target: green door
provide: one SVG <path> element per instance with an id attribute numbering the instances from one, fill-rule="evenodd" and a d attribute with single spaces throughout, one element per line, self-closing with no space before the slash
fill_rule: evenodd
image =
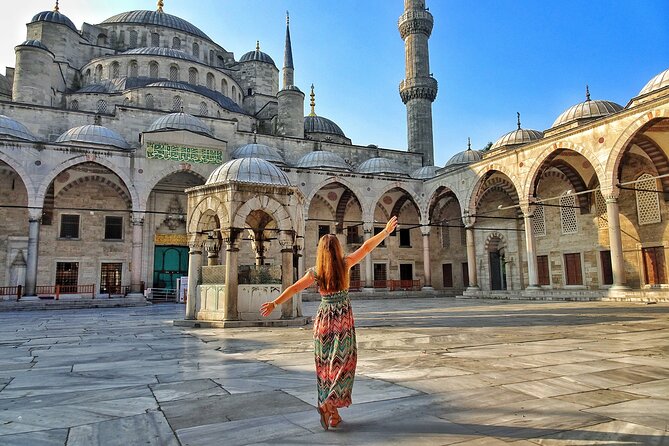
<path id="1" fill-rule="evenodd" d="M 176 279 L 187 275 L 188 267 L 188 248 L 180 246 L 155 246 L 154 263 L 153 288 L 161 288 L 176 289 Z"/>

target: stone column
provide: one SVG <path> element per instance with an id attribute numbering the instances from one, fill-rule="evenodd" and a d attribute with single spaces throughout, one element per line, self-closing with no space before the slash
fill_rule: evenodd
<path id="1" fill-rule="evenodd" d="M 133 213 L 132 218 L 132 243 L 131 266 L 131 294 L 141 294 L 143 290 L 141 281 L 143 240 L 143 235 L 144 213 Z"/>
<path id="2" fill-rule="evenodd" d="M 477 278 L 477 264 L 475 244 L 474 227 L 475 218 L 471 217 L 466 212 L 463 216 L 463 222 L 465 226 L 466 234 L 467 257 L 468 265 L 469 285 L 467 290 L 479 290 Z"/>
<path id="3" fill-rule="evenodd" d="M 363 287 L 363 291 L 368 292 L 374 292 L 373 279 L 373 265 L 371 253 L 365 257 L 365 286 Z M 364 241 L 369 240 L 373 235 L 373 223 L 363 223 L 363 235 Z"/>
<path id="4" fill-rule="evenodd" d="M 423 249 L 423 254 L 424 272 L 425 282 L 422 288 L 423 291 L 433 291 L 434 289 L 431 284 L 431 271 L 430 248 L 430 242 L 429 238 L 430 234 L 430 226 L 421 226 L 422 239 Z"/>
<path id="5" fill-rule="evenodd" d="M 619 209 L 617 201 L 617 191 L 609 191 L 604 196 L 606 201 L 610 249 L 613 280 L 612 289 L 627 289 L 626 282 L 620 224 Z M 602 190 L 603 195 L 606 192 Z"/>
<path id="6" fill-rule="evenodd" d="M 224 306 L 224 320 L 239 320 L 238 309 L 238 253 L 239 251 L 237 238 L 238 234 L 236 231 L 232 230 L 223 236 L 226 243 L 226 266 L 225 283 Z"/>
<path id="7" fill-rule="evenodd" d="M 198 286 L 200 282 L 199 271 L 202 264 L 202 241 L 196 238 L 189 243 L 188 284 L 186 308 L 186 319 L 191 320 L 196 319 L 196 310 Z"/>
<path id="8" fill-rule="evenodd" d="M 533 290 L 540 289 L 538 275 L 538 267 L 536 251 L 536 246 L 532 222 L 535 205 L 527 203 L 522 205 L 521 204 L 523 212 L 525 232 L 526 252 L 528 268 L 528 276 L 529 284 L 527 289 Z"/>
<path id="9" fill-rule="evenodd" d="M 293 276 L 293 252 L 294 252 L 292 236 L 288 234 L 282 233 L 279 237 L 279 241 L 281 248 L 281 262 L 282 267 L 281 271 L 282 289 L 283 291 L 294 283 Z M 281 305 L 281 319 L 291 319 L 295 317 L 295 306 L 294 301 L 297 300 L 297 295 L 292 297 Z"/>
<path id="10" fill-rule="evenodd" d="M 42 214 L 42 209 L 29 209 L 29 221 L 28 244 L 26 264 L 26 270 L 25 289 L 24 296 L 36 296 L 37 276 L 38 258 L 39 238 L 40 226 Z"/>
<path id="11" fill-rule="evenodd" d="M 207 252 L 207 266 L 215 266 L 219 264 L 220 243 L 218 239 L 207 239 L 204 245 Z"/>
<path id="12" fill-rule="evenodd" d="M 506 281 L 505 286 L 506 284 L 506 290 L 513 290 L 512 275 L 513 271 L 512 270 L 512 266 L 514 261 L 513 257 L 511 257 L 507 260 L 505 256 L 504 268 L 505 268 Z"/>

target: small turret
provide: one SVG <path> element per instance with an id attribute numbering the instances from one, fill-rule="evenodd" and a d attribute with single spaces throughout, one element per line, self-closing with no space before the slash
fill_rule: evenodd
<path id="1" fill-rule="evenodd" d="M 35 104 L 39 105 L 52 106 L 54 97 L 52 91 L 51 73 L 54 66 L 54 54 L 41 42 L 37 40 L 28 40 L 15 47 L 16 61 L 13 83 L 12 94 L 12 100 L 16 102 Z"/>

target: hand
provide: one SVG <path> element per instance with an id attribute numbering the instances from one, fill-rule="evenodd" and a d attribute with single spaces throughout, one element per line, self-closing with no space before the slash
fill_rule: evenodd
<path id="1" fill-rule="evenodd" d="M 266 302 L 261 305 L 260 312 L 263 317 L 267 317 L 268 316 L 273 312 L 276 307 L 276 305 L 273 300 L 269 302 Z"/>
<path id="2" fill-rule="evenodd" d="M 397 226 L 397 218 L 396 216 L 392 216 L 386 225 L 385 230 L 388 235 L 392 233 L 395 229 Z"/>

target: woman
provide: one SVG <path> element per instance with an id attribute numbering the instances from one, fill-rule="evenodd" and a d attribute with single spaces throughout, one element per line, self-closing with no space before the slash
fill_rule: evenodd
<path id="1" fill-rule="evenodd" d="M 267 316 L 278 306 L 315 282 L 321 295 L 321 302 L 314 321 L 314 338 L 318 393 L 318 408 L 322 427 L 326 430 L 330 427 L 336 427 L 342 421 L 337 408 L 350 406 L 357 359 L 357 351 L 353 315 L 348 294 L 350 268 L 358 263 L 391 233 L 396 229 L 397 219 L 394 215 L 387 223 L 384 230 L 369 239 L 355 252 L 345 256 L 336 236 L 331 234 L 322 236 L 318 245 L 315 269 L 311 267 L 303 277 L 283 291 L 278 298 L 273 301 L 262 304 L 260 312 L 263 316 Z"/>

